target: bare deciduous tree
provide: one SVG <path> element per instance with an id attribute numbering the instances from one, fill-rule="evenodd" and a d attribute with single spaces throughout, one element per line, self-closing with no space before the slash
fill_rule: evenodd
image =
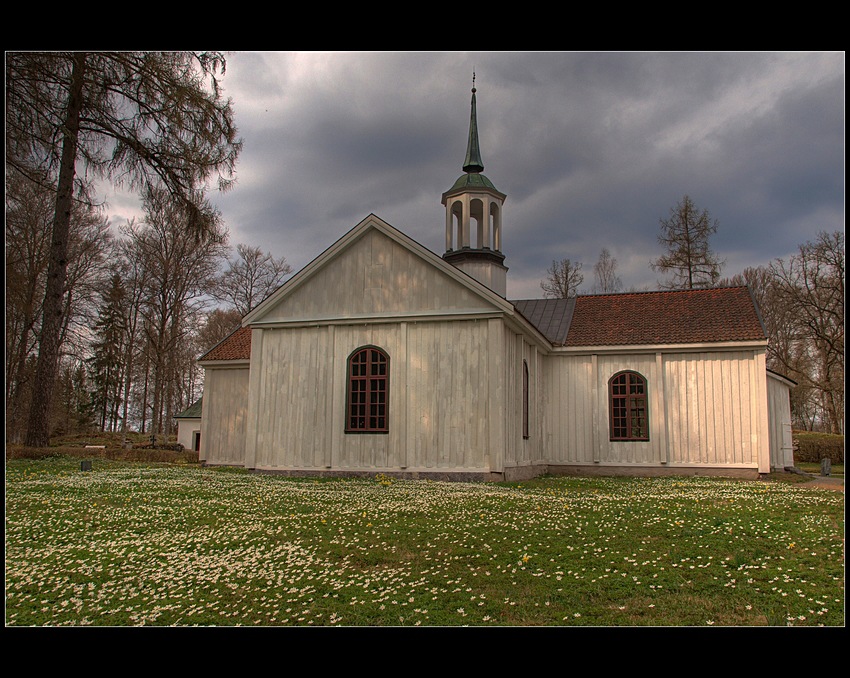
<path id="1" fill-rule="evenodd" d="M 204 321 L 197 334 L 197 347 L 199 355 L 208 351 L 228 336 L 240 326 L 242 315 L 235 309 L 224 310 L 220 309 L 215 309 L 206 315 Z"/>
<path id="2" fill-rule="evenodd" d="M 219 279 L 213 294 L 215 298 L 233 307 L 243 316 L 277 289 L 288 274 L 292 272 L 292 268 L 283 257 L 277 259 L 270 253 L 263 253 L 261 249 L 243 244 L 236 245 L 237 258 L 229 260 L 227 269 Z"/>
<path id="3" fill-rule="evenodd" d="M 622 283 L 616 272 L 618 261 L 611 254 L 607 248 L 603 248 L 600 253 L 598 261 L 594 266 L 594 273 L 596 281 L 594 288 L 594 292 L 601 293 L 615 293 L 622 290 Z"/>
<path id="4" fill-rule="evenodd" d="M 818 392 L 827 426 L 834 433 L 844 433 L 844 279 L 845 273 L 843 232 L 830 233 L 820 232 L 814 242 L 807 242 L 799 247 L 799 253 L 786 262 L 778 260 L 771 267 L 776 283 L 778 293 L 786 308 L 792 309 L 796 317 L 796 336 L 804 345 L 804 357 L 811 361 L 807 376 L 813 387 Z"/>
<path id="5" fill-rule="evenodd" d="M 7 419 L 6 438 L 18 443 L 17 437 L 21 434 L 19 423 L 28 405 L 26 393 L 29 387 L 40 324 L 50 237 L 50 222 L 53 206 L 50 193 L 39 186 L 18 176 L 6 174 L 5 260 L 6 348 L 5 355 L 6 387 L 5 398 Z"/>
<path id="6" fill-rule="evenodd" d="M 796 427 L 844 433 L 844 238 L 841 232 L 830 233 L 820 233 L 814 241 L 799 246 L 799 252 L 787 261 L 779 259 L 766 267 L 747 268 L 740 274 L 718 282 L 723 285 L 748 285 L 758 305 L 768 339 L 767 366 L 798 382 L 791 392 L 792 416 Z"/>
<path id="7" fill-rule="evenodd" d="M 584 279 L 581 269 L 582 265 L 580 262 L 573 263 L 569 258 L 558 261 L 553 260 L 551 267 L 547 270 L 548 278 L 540 283 L 545 297 L 550 298 L 564 298 L 575 297 Z"/>
<path id="8" fill-rule="evenodd" d="M 179 204 L 174 203 L 165 191 L 147 191 L 145 202 L 145 217 L 143 223 L 126 228 L 126 233 L 131 242 L 133 255 L 144 263 L 144 301 L 141 309 L 151 371 L 152 399 L 152 430 L 156 433 L 167 432 L 175 406 L 174 390 L 178 381 L 176 366 L 180 353 L 178 349 L 187 344 L 187 323 L 197 305 L 212 288 L 218 267 L 226 252 L 225 235 L 220 224 L 220 216 L 207 203 L 204 207 L 210 211 L 210 237 L 199 241 L 192 234 L 186 223 L 188 216 Z"/>
<path id="9" fill-rule="evenodd" d="M 50 255 L 50 243 L 54 195 L 47 186 L 27 180 L 19 175 L 6 175 L 6 380 L 7 440 L 20 442 L 30 407 L 38 348 L 38 338 L 42 327 L 44 294 Z M 60 359 L 63 354 L 73 355 L 77 363 L 84 359 L 88 344 L 88 329 L 96 313 L 95 303 L 104 280 L 104 263 L 112 241 L 106 220 L 99 211 L 83 203 L 75 202 L 72 206 L 67 239 L 69 261 L 66 268 L 65 291 L 61 298 L 61 319 L 58 350 Z"/>

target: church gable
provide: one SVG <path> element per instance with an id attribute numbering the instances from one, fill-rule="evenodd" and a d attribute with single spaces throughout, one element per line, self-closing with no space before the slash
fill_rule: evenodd
<path id="1" fill-rule="evenodd" d="M 245 318 L 245 323 L 353 318 L 368 318 L 424 314 L 492 312 L 497 309 L 498 299 L 490 300 L 491 292 L 380 221 L 372 217 L 361 224 L 309 265 Z"/>

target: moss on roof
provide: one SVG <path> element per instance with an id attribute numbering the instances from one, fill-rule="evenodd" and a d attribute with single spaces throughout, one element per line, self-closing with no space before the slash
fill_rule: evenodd
<path id="1" fill-rule="evenodd" d="M 174 418 L 201 418 L 202 410 L 202 398 L 200 398 L 188 408 L 182 412 L 178 414 L 174 415 Z"/>

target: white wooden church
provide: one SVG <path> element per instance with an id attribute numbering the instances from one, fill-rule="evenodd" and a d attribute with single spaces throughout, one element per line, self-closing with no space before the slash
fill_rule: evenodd
<path id="1" fill-rule="evenodd" d="M 244 317 L 241 327 L 198 360 L 205 371 L 199 452 L 202 462 L 296 475 L 388 474 L 405 477 L 462 480 L 518 480 L 542 474 L 725 475 L 751 477 L 793 465 L 790 429 L 789 380 L 765 369 L 766 334 L 753 298 L 747 287 L 578 296 L 570 299 L 507 300 L 502 234 L 505 197 L 484 174 L 479 150 L 475 91 L 473 87 L 468 147 L 462 175 L 444 195 L 446 252 L 439 256 L 376 216 L 370 214 Z"/>

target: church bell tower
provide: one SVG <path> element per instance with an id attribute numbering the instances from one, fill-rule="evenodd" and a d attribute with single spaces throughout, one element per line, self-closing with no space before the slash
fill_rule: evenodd
<path id="1" fill-rule="evenodd" d="M 506 195 L 498 191 L 492 182 L 482 173 L 484 168 L 479 149 L 476 106 L 476 90 L 473 80 L 468 146 L 463 169 L 464 173 L 442 197 L 442 203 L 446 209 L 446 251 L 442 259 L 452 264 L 491 289 L 502 297 L 506 297 L 506 275 L 508 268 L 503 264 L 505 257 L 501 250 L 501 217 Z M 474 247 L 471 239 L 474 235 Z"/>

